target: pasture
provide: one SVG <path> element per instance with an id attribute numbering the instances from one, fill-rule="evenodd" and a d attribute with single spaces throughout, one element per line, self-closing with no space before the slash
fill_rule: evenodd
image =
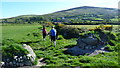
<path id="1" fill-rule="evenodd" d="M 36 30 L 34 29 L 36 29 L 41 25 L 21 25 L 13 26 L 15 25 L 11 26 L 13 25 L 9 26 L 2 26 L 2 37 L 3 41 L 5 39 L 13 39 L 19 41 L 17 40 L 21 40 L 25 37 L 26 37 L 27 34 L 32 32 Z"/>
<path id="2" fill-rule="evenodd" d="M 66 26 L 77 28 L 87 28 L 88 29 L 95 28 L 101 25 L 68 25 Z M 119 25 L 113 25 L 113 28 L 118 28 Z"/>

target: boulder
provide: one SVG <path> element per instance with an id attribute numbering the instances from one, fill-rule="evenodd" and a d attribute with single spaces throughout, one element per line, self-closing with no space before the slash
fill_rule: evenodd
<path id="1" fill-rule="evenodd" d="M 72 55 L 84 55 L 86 53 L 92 53 L 97 46 L 99 42 L 97 38 L 95 38 L 92 34 L 90 35 L 85 36 L 87 37 L 80 38 L 82 37 L 78 38 L 77 42 L 77 46 L 73 47 L 68 49 L 67 52 L 68 53 Z"/>
<path id="2" fill-rule="evenodd" d="M 36 55 L 33 50 L 29 45 L 23 44 L 23 48 L 27 50 L 27 51 L 30 53 L 26 56 L 29 57 L 32 63 L 34 63 L 36 56 Z"/>
<path id="3" fill-rule="evenodd" d="M 67 53 L 68 53 L 72 55 L 77 55 L 84 54 L 83 50 L 81 49 L 77 46 L 76 45 L 75 47 L 68 49 Z"/>
<path id="4" fill-rule="evenodd" d="M 98 45 L 98 40 L 95 38 L 88 37 L 83 39 L 82 38 L 82 42 L 83 42 L 89 45 Z"/>
<path id="5" fill-rule="evenodd" d="M 85 49 L 83 48 L 87 45 L 83 42 L 81 41 L 80 40 L 78 44 L 77 42 L 77 46 L 82 49 Z"/>

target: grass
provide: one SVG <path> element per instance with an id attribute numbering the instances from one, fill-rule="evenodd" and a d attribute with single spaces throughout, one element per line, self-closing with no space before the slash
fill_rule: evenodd
<path id="1" fill-rule="evenodd" d="M 118 21 L 120 19 L 116 18 L 114 19 L 109 19 L 112 21 Z"/>
<path id="2" fill-rule="evenodd" d="M 72 56 L 68 54 L 64 54 L 65 48 L 69 48 L 75 46 L 77 42 L 76 43 L 77 38 L 67 39 L 62 38 L 62 36 L 60 35 L 59 34 L 58 39 L 59 37 L 62 39 L 56 40 L 57 44 L 55 48 L 52 43 L 52 46 L 51 43 L 49 36 L 46 37 L 46 41 L 43 41 L 41 31 L 42 26 L 40 25 L 27 25 L 23 24 L 25 25 L 10 25 L 2 26 L 2 33 L 3 35 L 2 40 L 6 42 L 3 43 L 6 44 L 6 45 L 10 43 L 12 44 L 18 42 L 16 43 L 22 42 L 29 42 L 29 44 L 33 49 L 36 54 L 38 59 L 43 58 L 44 58 L 44 62 L 48 64 L 45 66 L 89 66 L 96 65 L 94 66 L 101 65 L 105 66 L 108 65 L 113 64 L 113 66 L 119 65 L 118 64 L 118 54 L 117 52 L 113 52 L 106 54 L 108 53 L 103 54 L 99 54 L 95 56 L 81 56 L 83 55 L 77 56 Z M 97 26 L 98 25 L 92 26 L 94 25 L 77 25 L 74 27 L 85 28 L 93 28 Z M 38 36 L 36 37 L 32 34 L 34 33 L 38 33 Z M 7 39 L 11 39 L 15 41 L 16 42 L 11 42 L 10 40 L 6 41 Z M 51 28 L 49 27 L 47 27 L 47 31 L 50 31 Z M 75 26 L 69 25 L 73 27 Z M 21 43 L 19 44 L 23 45 Z M 106 65 L 104 64 L 107 63 Z M 29 37 L 28 35 L 29 33 Z M 115 26 L 116 28 L 116 25 Z"/>
<path id="3" fill-rule="evenodd" d="M 41 25 L 19 25 L 13 26 L 15 25 L 11 25 L 7 26 L 2 26 L 2 40 L 8 39 L 12 39 L 16 41 L 20 41 L 24 39 L 24 38 L 28 36 L 25 36 L 30 33 L 34 32 L 38 31 L 36 32 L 41 32 L 41 31 L 36 29 L 39 27 L 41 27 Z"/>
<path id="4" fill-rule="evenodd" d="M 87 29 L 95 28 L 100 25 L 66 25 L 68 26 L 78 28 L 89 28 Z M 118 28 L 119 25 L 113 25 L 113 28 Z"/>

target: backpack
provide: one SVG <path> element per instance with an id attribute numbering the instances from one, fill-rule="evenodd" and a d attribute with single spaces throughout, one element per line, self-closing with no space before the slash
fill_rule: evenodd
<path id="1" fill-rule="evenodd" d="M 43 33 L 46 34 L 47 34 L 46 29 L 43 29 Z"/>
<path id="2" fill-rule="evenodd" d="M 56 36 L 56 31 L 57 30 L 53 29 L 49 32 L 51 32 L 51 36 Z"/>

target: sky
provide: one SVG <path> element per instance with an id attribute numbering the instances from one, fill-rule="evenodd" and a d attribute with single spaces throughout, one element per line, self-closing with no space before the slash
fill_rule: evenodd
<path id="1" fill-rule="evenodd" d="M 32 15 L 30 14 L 35 15 L 41 15 L 51 13 L 58 11 L 64 10 L 77 7 L 86 6 L 90 6 L 101 7 L 114 8 L 118 8 L 118 4 L 119 0 L 1 0 L 0 5 L 0 19 L 13 17 L 21 15 Z"/>

